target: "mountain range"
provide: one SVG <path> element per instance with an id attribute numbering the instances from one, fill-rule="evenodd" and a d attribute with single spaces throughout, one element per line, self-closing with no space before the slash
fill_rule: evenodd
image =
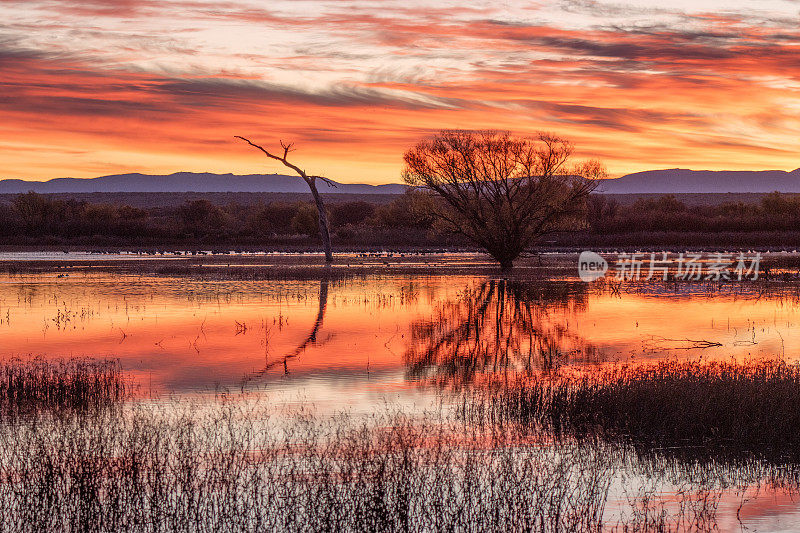
<path id="1" fill-rule="evenodd" d="M 676 194 L 687 193 L 763 193 L 777 191 L 789 193 L 800 193 L 800 169 L 789 172 L 779 170 L 757 171 L 697 171 L 679 168 L 674 169 L 656 170 L 633 173 L 619 178 L 605 180 L 599 185 L 597 192 L 609 194 L 644 193 Z"/>
<path id="2" fill-rule="evenodd" d="M 40 193 L 87 193 L 102 192 L 109 193 L 130 192 L 251 192 L 308 193 L 308 187 L 300 177 L 276 174 L 264 175 L 243 175 L 179 172 L 170 175 L 120 174 L 88 179 L 70 178 L 59 178 L 41 182 L 12 179 L 0 180 L 0 194 L 17 194 L 32 191 Z M 763 171 L 697 171 L 677 168 L 639 172 L 618 178 L 603 180 L 596 192 L 611 194 L 642 193 L 657 194 L 704 193 L 760 193 L 776 191 L 791 193 L 800 193 L 800 169 L 789 172 L 777 170 Z M 319 180 L 318 185 L 320 192 L 331 194 L 341 193 L 356 194 L 402 194 L 407 186 L 400 184 L 375 185 L 335 183 L 335 188 Z"/>
<path id="3" fill-rule="evenodd" d="M 308 193 L 309 189 L 301 177 L 275 174 L 265 175 L 243 175 L 180 172 L 168 175 L 147 175 L 138 173 L 113 175 L 87 179 L 73 178 L 59 178 L 41 182 L 12 179 L 0 180 L 0 194 L 17 194 L 32 191 L 39 193 L 77 193 L 162 192 L 266 192 L 289 193 Z M 336 186 L 332 187 L 319 179 L 317 186 L 322 193 L 374 194 L 402 194 L 407 186 L 400 184 L 373 185 L 363 184 L 346 184 L 333 182 Z"/>

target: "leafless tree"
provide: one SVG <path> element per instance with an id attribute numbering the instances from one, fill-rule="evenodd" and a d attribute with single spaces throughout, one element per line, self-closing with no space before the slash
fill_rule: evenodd
<path id="1" fill-rule="evenodd" d="M 254 143 L 242 136 L 235 136 L 264 153 L 268 157 L 280 162 L 285 166 L 296 172 L 307 184 L 312 194 L 318 211 L 319 229 L 323 244 L 325 254 L 326 262 L 330 264 L 333 260 L 329 226 L 326 210 L 321 196 L 318 191 L 315 180 L 319 179 L 331 186 L 336 186 L 333 182 L 322 176 L 308 174 L 302 169 L 287 160 L 289 153 L 293 151 L 293 144 L 280 141 L 280 144 L 283 151 L 283 155 L 277 155 L 270 152 L 261 146 Z"/>
<path id="2" fill-rule="evenodd" d="M 595 188 L 597 179 L 605 177 L 604 167 L 597 160 L 571 163 L 573 148 L 569 142 L 550 134 L 541 134 L 536 138 L 513 137 L 509 132 L 444 130 L 434 137 L 421 141 L 405 154 L 404 180 L 410 185 L 424 188 L 438 196 L 438 201 L 430 202 L 431 212 L 452 230 L 462 234 L 485 249 L 506 269 L 511 268 L 515 259 L 545 234 L 564 229 L 581 219 L 586 198 Z"/>

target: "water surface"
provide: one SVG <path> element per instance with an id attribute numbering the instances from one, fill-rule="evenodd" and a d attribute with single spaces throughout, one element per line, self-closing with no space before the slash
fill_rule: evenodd
<path id="1" fill-rule="evenodd" d="M 178 393 L 263 385 L 297 393 L 312 402 L 349 404 L 354 396 L 367 395 L 379 402 L 381 393 L 401 394 L 435 381 L 465 382 L 487 373 L 536 371 L 554 365 L 663 360 L 667 358 L 746 359 L 770 357 L 793 358 L 800 350 L 798 293 L 790 289 L 767 292 L 746 285 L 656 284 L 614 288 L 567 279 L 537 280 L 508 280 L 466 275 L 378 275 L 346 280 L 203 280 L 181 277 L 121 275 L 110 273 L 0 275 L 0 357 L 39 355 L 46 357 L 90 356 L 119 358 L 125 371 L 134 376 L 141 387 L 158 392 Z"/>
<path id="2" fill-rule="evenodd" d="M 322 411 L 374 412 L 391 403 L 418 414 L 434 405 L 447 392 L 480 385 L 489 378 L 545 373 L 564 367 L 590 372 L 599 365 L 661 361 L 666 359 L 739 360 L 778 358 L 795 363 L 800 352 L 800 294 L 791 284 L 634 283 L 619 285 L 603 281 L 587 284 L 570 277 L 509 279 L 483 273 L 376 273 L 348 279 L 273 280 L 205 279 L 179 276 L 122 274 L 90 270 L 0 275 L 0 358 L 34 355 L 49 358 L 81 356 L 116 358 L 144 396 L 173 397 L 243 390 L 265 395 L 270 401 L 306 404 Z M 725 530 L 737 528 L 740 518 L 756 531 L 795 525 L 800 508 L 790 494 L 763 489 L 741 508 L 741 494 L 728 493 L 721 499 L 719 523 Z"/>

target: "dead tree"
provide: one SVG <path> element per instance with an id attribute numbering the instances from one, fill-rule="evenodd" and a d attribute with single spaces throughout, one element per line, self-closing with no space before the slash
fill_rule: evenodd
<path id="1" fill-rule="evenodd" d="M 309 175 L 302 169 L 287 160 L 288 155 L 292 150 L 293 143 L 279 142 L 284 152 L 282 156 L 274 154 L 262 147 L 241 136 L 234 137 L 240 139 L 262 152 L 268 157 L 280 162 L 285 166 L 296 172 L 306 183 L 310 189 L 318 211 L 319 229 L 323 244 L 325 254 L 326 262 L 330 264 L 333 260 L 329 226 L 326 212 L 322 198 L 319 193 L 316 184 L 316 180 L 319 179 L 331 186 L 336 186 L 332 181 L 322 176 L 314 175 Z"/>

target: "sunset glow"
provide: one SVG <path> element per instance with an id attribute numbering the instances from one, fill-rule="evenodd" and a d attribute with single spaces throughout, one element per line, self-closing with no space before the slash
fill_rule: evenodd
<path id="1" fill-rule="evenodd" d="M 70 176 L 87 177 L 126 172 L 163 173 L 186 171 L 264 173 L 282 170 L 232 138 L 241 134 L 267 145 L 281 139 L 297 142 L 296 160 L 308 170 L 344 182 L 399 183 L 403 152 L 418 139 L 442 128 L 500 128 L 524 135 L 547 129 L 573 140 L 582 156 L 605 160 L 612 175 L 657 168 L 792 170 L 800 165 L 800 30 L 797 0 L 723 1 L 566 0 L 551 2 L 366 2 L 345 0 L 284 2 L 201 0 L 0 0 L 0 178 L 45 179 Z"/>
<path id="2" fill-rule="evenodd" d="M 303 344 L 314 324 L 320 304 L 320 282 L 253 283 L 231 282 L 183 282 L 184 294 L 175 290 L 176 278 L 121 277 L 98 274 L 43 278 L 36 289 L 29 277 L 0 276 L 0 359 L 38 354 L 48 358 L 91 356 L 116 358 L 144 392 L 212 390 L 215 384 L 228 387 L 274 383 L 300 397 L 311 379 L 315 397 L 342 403 L 341 391 L 358 392 L 414 388 L 433 376 L 427 365 L 448 368 L 442 361 L 423 358 L 429 338 L 419 335 L 419 328 L 430 321 L 448 328 L 469 316 L 463 305 L 470 300 L 468 289 L 480 286 L 473 277 L 429 277 L 425 290 L 419 290 L 412 277 L 332 284 L 326 293 L 324 317 L 313 343 Z M 499 341 L 518 347 L 507 355 L 514 362 L 528 358 L 532 339 L 551 339 L 575 361 L 609 364 L 687 359 L 754 361 L 785 353 L 792 362 L 800 351 L 797 302 L 784 299 L 726 296 L 706 297 L 654 297 L 648 294 L 619 296 L 597 293 L 559 307 L 552 303 L 534 320 L 536 335 L 529 338 L 520 322 L 509 322 Z M 688 330 L 694 337 L 720 342 L 717 347 L 687 349 L 684 339 Z M 483 342 L 492 337 L 496 316 L 486 321 Z M 425 378 L 405 369 L 424 360 Z M 441 354 L 463 358 L 463 353 L 446 344 Z M 523 366 L 512 364 L 501 372 L 520 371 Z M 469 343 L 464 338 L 459 346 L 463 351 Z M 442 316 L 456 320 L 446 324 Z"/>

